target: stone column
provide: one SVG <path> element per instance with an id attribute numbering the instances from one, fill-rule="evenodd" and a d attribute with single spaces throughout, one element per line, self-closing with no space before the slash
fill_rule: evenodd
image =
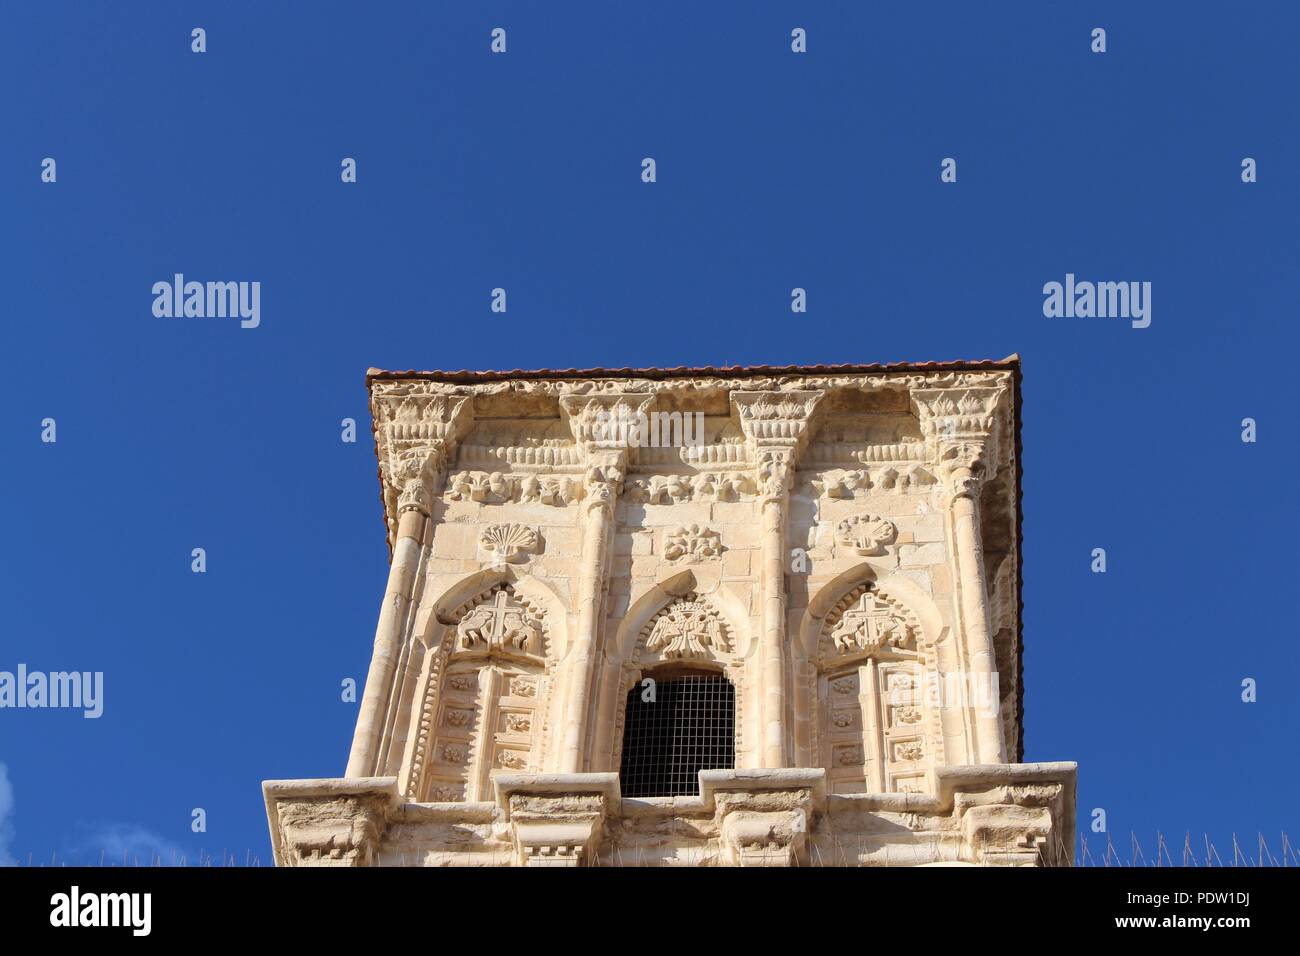
<path id="1" fill-rule="evenodd" d="M 570 649 L 566 698 L 558 766 L 559 773 L 579 773 L 584 770 L 589 704 L 592 698 L 593 664 L 599 646 L 610 546 L 615 526 L 615 509 L 631 453 L 645 434 L 646 412 L 655 397 L 651 395 L 604 394 L 563 396 L 560 407 L 587 462 L 582 509 L 582 565 L 577 595 L 578 617 L 577 630 Z"/>
<path id="2" fill-rule="evenodd" d="M 592 662 L 596 653 L 611 538 L 613 533 L 615 504 L 621 488 L 625 466 L 620 452 L 605 452 L 588 470 L 584 481 L 582 567 L 578 591 L 578 626 L 574 644 L 563 730 L 563 742 L 559 769 L 561 773 L 580 773 L 583 769 L 588 703 L 591 698 Z"/>
<path id="3" fill-rule="evenodd" d="M 473 418 L 469 399 L 437 396 L 403 396 L 389 404 L 378 404 L 375 413 L 380 422 L 378 433 L 386 492 L 386 509 L 397 514 L 390 571 L 374 639 L 374 646 L 345 777 L 364 777 L 377 773 L 389 708 L 395 703 L 391 698 L 397 663 L 406 638 L 415 581 L 426 539 L 433 502 L 445 478 L 445 469 L 456 439 L 467 430 Z"/>
<path id="4" fill-rule="evenodd" d="M 994 410 L 1006 390 L 998 388 L 973 388 L 962 390 L 930 390 L 914 393 L 922 416 L 923 430 L 934 448 L 934 456 L 948 514 L 951 551 L 956 567 L 966 674 L 961 675 L 963 691 L 977 696 L 969 703 L 977 761 L 983 765 L 1008 762 L 1001 721 L 996 658 L 992 635 L 979 512 L 979 496 L 985 474 L 994 472 L 997 455 Z M 992 695 L 992 705 L 984 708 L 988 695 Z"/>
<path id="5" fill-rule="evenodd" d="M 785 570 L 789 555 L 786 538 L 789 497 L 799 450 L 808 435 L 808 422 L 823 392 L 792 392 L 736 392 L 731 395 L 739 410 L 742 426 L 756 453 L 759 491 L 758 502 L 761 533 L 761 563 L 760 586 L 762 613 L 758 655 L 760 696 L 760 766 L 766 768 L 787 767 L 792 754 L 786 730 L 787 643 Z"/>

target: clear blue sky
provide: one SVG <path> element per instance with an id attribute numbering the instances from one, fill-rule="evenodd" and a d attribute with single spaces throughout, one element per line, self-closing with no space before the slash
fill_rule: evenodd
<path id="1" fill-rule="evenodd" d="M 533 368 L 1023 358 L 1025 759 L 1079 761 L 1079 815 L 1103 806 L 1116 844 L 1209 832 L 1218 846 L 1295 826 L 1298 661 L 1295 615 L 1297 336 L 1300 64 L 1295 4 L 969 3 L 320 3 L 12 2 L 0 12 L 0 213 L 4 294 L 0 496 L 0 669 L 104 671 L 105 714 L 0 710 L 0 848 L 10 857 L 98 862 L 100 850 L 270 857 L 259 781 L 342 774 L 355 717 L 339 681 L 364 676 L 388 564 L 363 380 L 366 368 Z M 195 279 L 260 281 L 262 325 L 153 317 L 151 285 L 178 272 Z M 1066 276 L 1152 282 L 1152 324 L 1044 317 L 1042 286 Z M 791 315 L 790 289 L 807 288 L 809 313 Z M 358 444 L 338 440 L 342 417 L 361 423 Z M 490 289 L 508 289 L 508 314 L 489 312 Z M 507 29 L 508 54 L 488 53 L 494 26 Z M 359 183 L 340 183 L 342 157 L 357 159 Z M 809 53 L 790 53 L 794 26 L 807 28 Z M 942 158 L 958 160 L 957 184 L 939 182 Z M 1240 441 L 1242 418 L 1258 419 L 1258 443 Z M 206 548 L 208 573 L 190 573 L 192 548 Z M 1241 182 L 1242 157 L 1258 160 L 1258 183 Z M 1240 702 L 1244 677 L 1258 680 L 1258 703 Z M 657 159 L 658 183 L 639 181 L 645 156 Z M 190 52 L 194 26 L 206 28 L 208 53 Z M 1089 572 L 1095 547 L 1107 549 L 1108 573 Z M 1107 29 L 1107 53 L 1089 52 L 1095 26 Z M 57 160 L 57 183 L 39 181 L 44 157 Z M 40 442 L 44 418 L 57 420 L 57 444 Z M 190 832 L 194 807 L 207 810 L 207 833 Z"/>

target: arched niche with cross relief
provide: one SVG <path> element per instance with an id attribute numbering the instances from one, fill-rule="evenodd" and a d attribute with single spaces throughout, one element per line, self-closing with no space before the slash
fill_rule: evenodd
<path id="1" fill-rule="evenodd" d="M 481 801 L 491 799 L 491 772 L 537 772 L 540 768 L 546 722 L 543 714 L 550 695 L 555 659 L 545 611 L 507 581 L 496 582 L 448 614 L 426 660 L 413 753 L 405 792 L 419 802 Z"/>
<path id="2" fill-rule="evenodd" d="M 938 664 L 933 643 L 936 630 L 932 607 L 895 580 L 878 581 L 865 565 L 828 584 L 811 603 L 802 631 L 796 691 L 803 704 L 795 704 L 807 717 L 798 734 L 800 748 L 812 765 L 826 768 L 828 792 L 842 794 L 928 791 L 931 768 L 943 763 L 944 737 L 938 711 L 931 699 Z"/>

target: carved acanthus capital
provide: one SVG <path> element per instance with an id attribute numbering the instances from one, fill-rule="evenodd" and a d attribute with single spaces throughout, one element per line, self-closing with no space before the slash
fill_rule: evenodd
<path id="1" fill-rule="evenodd" d="M 649 444 L 650 426 L 649 413 L 657 397 L 652 393 L 603 393 L 599 394 L 573 394 L 561 396 L 559 404 L 576 443 L 589 453 L 601 450 L 629 450 Z"/>
<path id="2" fill-rule="evenodd" d="M 414 510 L 427 516 L 458 441 L 467 433 L 473 422 L 473 402 L 469 396 L 405 394 L 377 398 L 374 410 L 383 476 L 395 500 L 396 514 Z"/>
<path id="3" fill-rule="evenodd" d="M 741 426 L 747 440 L 758 449 L 769 444 L 794 446 L 798 447 L 807 441 L 809 426 L 825 393 L 821 390 L 777 391 L 732 391 L 731 399 L 737 410 Z"/>
<path id="4" fill-rule="evenodd" d="M 1004 399 L 1010 392 L 1005 385 L 955 388 L 914 388 L 911 392 L 923 433 L 931 452 L 931 461 L 937 466 L 951 495 L 970 493 L 969 480 L 992 477 L 1001 464 L 1000 437 L 1004 430 L 1001 419 L 1006 414 Z"/>

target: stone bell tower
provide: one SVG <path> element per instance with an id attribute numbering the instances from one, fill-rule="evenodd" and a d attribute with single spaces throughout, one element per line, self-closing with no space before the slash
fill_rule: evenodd
<path id="1" fill-rule="evenodd" d="M 272 843 L 279 865 L 1069 865 L 1073 859 L 1075 764 L 1022 762 L 1020 628 L 1018 356 L 999 361 L 853 366 L 499 372 L 369 372 L 368 380 L 391 564 L 345 776 L 263 783 Z"/>

